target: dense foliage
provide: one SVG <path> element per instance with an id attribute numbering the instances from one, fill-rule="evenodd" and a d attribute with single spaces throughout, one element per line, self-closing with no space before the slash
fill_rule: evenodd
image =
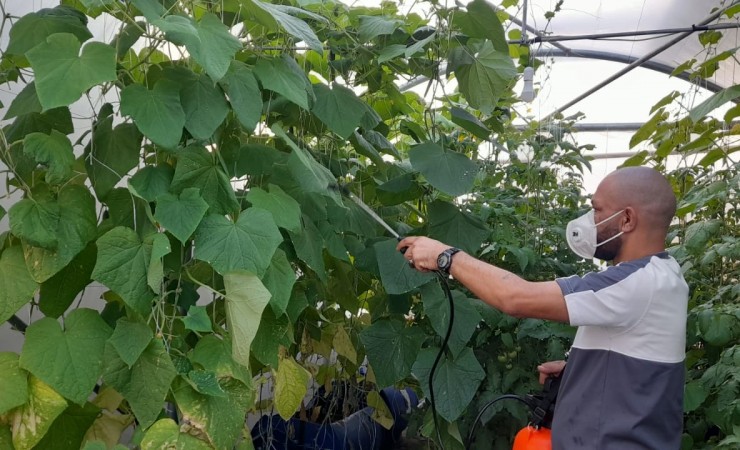
<path id="1" fill-rule="evenodd" d="M 402 12 L 391 1 L 372 8 L 318 0 L 267 2 L 256 0 L 63 0 L 61 5 L 2 22 L 12 29 L 0 63 L 0 81 L 24 87 L 5 111 L 0 152 L 13 202 L 6 212 L 10 230 L 0 236 L 0 322 L 8 321 L 29 302 L 37 319 L 26 329 L 21 354 L 0 352 L 0 448 L 110 448 L 130 436 L 142 448 L 252 448 L 244 417 L 263 412 L 330 420 L 352 411 L 305 411 L 302 402 L 310 387 L 349 386 L 369 403 L 385 385 L 408 385 L 426 397 L 429 373 L 449 321 L 448 305 L 435 278 L 410 270 L 387 233 L 335 187 L 339 183 L 363 199 L 400 233 L 430 235 L 534 280 L 570 274 L 590 267 L 571 254 L 564 242 L 564 224 L 586 208 L 579 175 L 590 168 L 586 151 L 561 132 L 569 123 L 550 129 L 513 127 L 514 81 L 530 59 L 526 47 L 506 43 L 507 17 L 482 0 L 460 7 L 421 2 L 426 15 Z M 671 118 L 666 109 L 679 95 L 670 95 L 634 141 L 651 139 L 658 150 L 627 162 L 663 165 L 670 155 L 706 154 L 698 164 L 686 163 L 670 174 L 682 204 L 671 247 L 692 287 L 687 388 L 687 447 L 731 446 L 740 438 L 738 273 L 737 168 L 721 122 L 705 117 L 713 106 L 738 96 L 729 90 L 711 104 Z M 409 436 L 442 437 L 446 449 L 463 448 L 462 440 L 481 405 L 502 393 L 536 391 L 535 366 L 546 359 L 561 359 L 574 331 L 569 327 L 506 317 L 480 304 L 454 283 L 455 327 L 433 381 L 441 430 L 435 430 L 428 402 L 413 415 Z M 489 410 L 471 448 L 508 448 L 512 434 L 526 423 L 526 410 L 504 402 Z M 120 26 L 112 41 L 95 41 L 87 22 L 102 15 L 116 18 Z M 75 303 L 92 284 L 108 289 L 89 309 Z M 82 104 L 95 105 L 88 126 L 73 121 L 72 110 Z M 398 88 L 398 80 L 423 78 L 422 94 Z M 387 423 L 387 411 L 378 408 L 377 420 Z"/>

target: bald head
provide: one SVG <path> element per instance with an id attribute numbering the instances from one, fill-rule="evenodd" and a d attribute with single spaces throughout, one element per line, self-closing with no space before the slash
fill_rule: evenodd
<path id="1" fill-rule="evenodd" d="M 636 209 L 640 215 L 641 220 L 654 227 L 667 230 L 676 212 L 676 197 L 670 184 L 660 172 L 648 167 L 627 167 L 612 172 L 600 184 L 599 189 L 603 188 L 616 209 L 622 209 L 630 206 Z"/>

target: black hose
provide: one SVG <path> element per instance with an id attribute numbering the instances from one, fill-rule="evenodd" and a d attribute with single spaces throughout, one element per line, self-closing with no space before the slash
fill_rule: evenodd
<path id="1" fill-rule="evenodd" d="M 454 303 L 451 291 L 447 279 L 447 275 L 441 271 L 435 271 L 436 275 L 439 277 L 440 283 L 449 303 L 450 311 L 449 321 L 447 331 L 443 339 L 442 345 L 437 355 L 430 371 L 429 380 L 429 388 L 430 400 L 432 411 L 433 420 L 440 448 L 445 449 L 441 436 L 436 409 L 433 386 L 434 375 L 438 364 L 448 344 L 452 332 L 454 321 Z"/>
<path id="2" fill-rule="evenodd" d="M 523 403 L 528 406 L 532 406 L 522 397 L 517 395 L 510 394 L 506 394 L 498 397 L 486 404 L 480 411 L 476 417 L 473 423 L 468 437 L 466 449 L 470 447 L 477 425 L 485 411 L 490 407 L 497 402 L 501 400 L 508 399 L 517 400 Z"/>

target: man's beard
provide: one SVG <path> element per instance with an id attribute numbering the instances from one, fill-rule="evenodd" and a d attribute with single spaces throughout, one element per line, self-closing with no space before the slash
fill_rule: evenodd
<path id="1" fill-rule="evenodd" d="M 599 259 L 606 261 L 613 261 L 617 256 L 622 246 L 622 241 L 623 235 L 611 240 L 597 247 L 594 256 Z M 602 236 L 600 232 L 597 238 L 597 242 L 603 242 L 620 232 L 618 230 L 605 230 L 603 234 L 608 236 Z"/>

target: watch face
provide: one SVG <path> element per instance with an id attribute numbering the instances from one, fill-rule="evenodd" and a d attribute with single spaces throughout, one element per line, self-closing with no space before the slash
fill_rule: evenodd
<path id="1" fill-rule="evenodd" d="M 443 253 L 439 255 L 437 260 L 437 264 L 440 269 L 446 269 L 449 265 L 450 260 L 450 256 L 447 252 L 443 252 Z"/>

